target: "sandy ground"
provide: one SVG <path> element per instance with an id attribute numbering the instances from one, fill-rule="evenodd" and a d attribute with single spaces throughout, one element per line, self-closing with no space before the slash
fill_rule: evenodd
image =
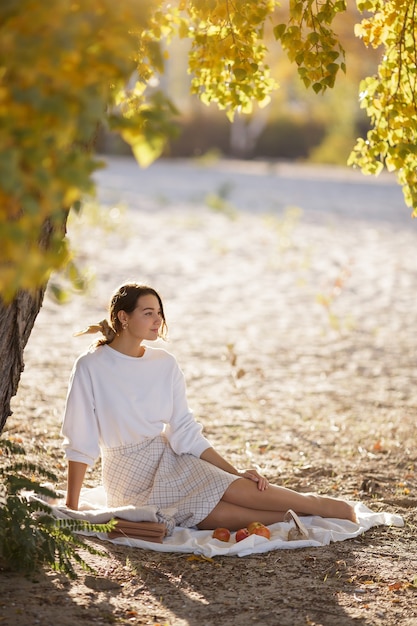
<path id="1" fill-rule="evenodd" d="M 175 353 L 186 375 L 191 406 L 216 448 L 239 467 L 259 465 L 271 481 L 306 491 L 313 490 L 364 500 L 372 509 L 402 513 L 407 524 L 401 529 L 374 529 L 359 539 L 316 549 L 277 552 L 245 558 L 216 558 L 213 562 L 106 545 L 107 558 L 86 557 L 97 569 L 96 577 L 82 572 L 75 583 L 48 571 L 31 580 L 0 570 L 0 624 L 16 625 L 89 624 L 239 625 L 417 625 L 416 459 L 417 403 L 416 265 L 417 222 L 412 220 L 393 178 L 372 179 L 350 170 L 251 162 L 213 162 L 161 161 L 144 171 L 128 158 L 111 158 L 106 169 L 97 173 L 98 197 L 70 227 L 69 233 L 80 264 L 95 277 L 88 291 L 60 307 L 47 296 L 27 347 L 25 372 L 4 434 L 22 440 L 29 453 L 58 473 L 60 489 L 65 485 L 65 466 L 60 448 L 59 428 L 72 360 L 91 342 L 88 337 L 74 338 L 72 333 L 104 317 L 109 295 L 120 283 L 131 279 L 152 284 L 163 295 L 170 333 L 166 348 Z M 98 466 L 87 475 L 86 485 L 95 485 L 99 479 Z"/>

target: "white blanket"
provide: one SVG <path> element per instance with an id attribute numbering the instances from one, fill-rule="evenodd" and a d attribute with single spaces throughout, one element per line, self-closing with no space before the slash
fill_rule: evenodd
<path id="1" fill-rule="evenodd" d="M 288 531 L 295 525 L 291 522 L 283 522 L 270 525 L 271 536 L 270 540 L 257 535 L 252 535 L 236 543 L 232 532 L 231 540 L 227 543 L 212 538 L 212 531 L 205 531 L 176 527 L 171 536 L 165 538 L 162 544 L 130 538 L 120 537 L 110 540 L 105 533 L 85 533 L 116 544 L 165 552 L 191 553 L 208 557 L 219 555 L 230 556 L 234 555 L 241 556 L 264 553 L 273 550 L 323 546 L 333 542 L 354 538 L 371 528 L 379 525 L 402 527 L 404 524 L 402 516 L 383 512 L 375 513 L 362 503 L 354 502 L 358 523 L 345 520 L 321 518 L 317 516 L 303 517 L 302 521 L 308 532 L 309 539 L 288 541 Z M 51 507 L 56 517 L 82 519 L 94 523 L 104 523 L 116 516 L 133 521 L 159 521 L 157 507 L 150 506 L 141 508 L 129 507 L 114 509 L 106 508 L 104 491 L 102 487 L 90 489 L 82 489 L 79 511 L 72 511 L 59 502 Z"/>

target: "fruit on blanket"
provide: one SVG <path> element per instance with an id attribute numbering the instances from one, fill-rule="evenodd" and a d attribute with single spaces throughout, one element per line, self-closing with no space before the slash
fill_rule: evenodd
<path id="1" fill-rule="evenodd" d="M 271 534 L 269 528 L 262 524 L 258 523 L 256 523 L 256 527 L 255 525 L 251 531 L 249 527 L 248 526 L 250 534 L 254 534 L 265 537 L 265 538 L 270 539 Z"/>
<path id="2" fill-rule="evenodd" d="M 247 528 L 248 528 L 250 534 L 253 534 L 256 528 L 258 527 L 262 527 L 265 525 L 260 522 L 254 521 L 249 524 Z"/>
<path id="3" fill-rule="evenodd" d="M 226 528 L 221 527 L 215 529 L 212 534 L 212 537 L 217 539 L 221 541 L 228 542 L 230 539 L 231 534 L 229 530 Z"/>
<path id="4" fill-rule="evenodd" d="M 236 542 L 237 542 L 241 541 L 249 536 L 250 536 L 249 530 L 246 528 L 242 528 L 238 530 L 237 529 L 235 538 Z"/>

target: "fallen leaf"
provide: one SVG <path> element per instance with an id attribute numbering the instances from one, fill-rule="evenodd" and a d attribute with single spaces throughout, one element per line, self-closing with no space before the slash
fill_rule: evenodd
<path id="1" fill-rule="evenodd" d="M 405 583 L 400 581 L 397 581 L 397 582 L 389 584 L 387 588 L 391 591 L 395 591 L 399 590 L 403 588 Z"/>
<path id="2" fill-rule="evenodd" d="M 203 555 L 192 555 L 187 558 L 188 561 L 198 561 L 202 562 L 207 561 L 213 563 L 214 563 L 214 559 Z"/>

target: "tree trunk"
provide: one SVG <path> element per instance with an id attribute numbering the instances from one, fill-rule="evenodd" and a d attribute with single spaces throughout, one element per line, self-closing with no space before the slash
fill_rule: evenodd
<path id="1" fill-rule="evenodd" d="M 9 305 L 5 305 L 0 299 L 0 424 L 0 433 L 2 432 L 8 418 L 12 412 L 10 406 L 11 398 L 16 394 L 21 374 L 24 368 L 23 352 L 28 340 L 43 301 L 45 286 L 31 293 L 21 290 Z"/>
<path id="2" fill-rule="evenodd" d="M 10 406 L 12 397 L 16 394 L 21 374 L 24 369 L 24 363 L 23 352 L 31 333 L 37 316 L 41 308 L 46 288 L 46 284 L 29 291 L 19 290 L 13 301 L 6 305 L 0 297 L 0 435 L 3 430 L 7 420 L 12 412 Z M 48 247 L 55 227 L 48 218 L 44 223 L 39 241 L 39 247 L 45 251 Z M 62 211 L 62 223 L 58 225 L 58 229 L 63 231 L 61 236 L 65 235 L 68 212 Z"/>
<path id="3" fill-rule="evenodd" d="M 263 111 L 258 111 L 248 120 L 241 115 L 236 115 L 231 126 L 230 139 L 230 148 L 232 156 L 243 159 L 250 159 L 253 155 L 258 140 L 267 123 L 267 113 Z"/>

